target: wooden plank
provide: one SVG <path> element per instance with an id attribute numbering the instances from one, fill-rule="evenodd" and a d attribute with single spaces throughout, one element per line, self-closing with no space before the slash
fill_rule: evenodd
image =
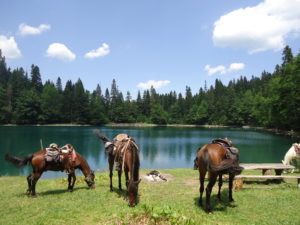
<path id="1" fill-rule="evenodd" d="M 239 175 L 235 176 L 235 179 L 248 179 L 246 178 L 253 179 L 300 179 L 300 176 L 296 176 L 280 175 Z"/>
<path id="2" fill-rule="evenodd" d="M 289 169 L 295 169 L 295 167 L 291 165 L 285 165 L 281 163 L 240 163 L 240 166 L 244 168 L 245 170 L 249 170 L 251 169 L 255 170 L 272 169 L 278 169 L 282 170 Z"/>

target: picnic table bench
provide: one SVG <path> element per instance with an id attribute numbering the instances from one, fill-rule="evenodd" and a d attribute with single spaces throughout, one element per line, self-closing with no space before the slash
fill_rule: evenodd
<path id="1" fill-rule="evenodd" d="M 247 163 L 242 163 L 239 165 L 245 169 L 243 170 L 262 170 L 262 175 L 246 175 L 242 174 L 235 176 L 235 180 L 234 183 L 235 189 L 241 189 L 243 184 L 243 180 L 248 179 L 257 179 L 274 180 L 293 179 L 297 179 L 297 184 L 300 189 L 300 176 L 286 175 L 282 175 L 283 170 L 288 170 L 293 169 L 296 167 L 290 165 L 286 165 L 279 163 L 251 163 L 245 164 Z M 276 175 L 272 175 L 272 170 L 274 170 Z"/>

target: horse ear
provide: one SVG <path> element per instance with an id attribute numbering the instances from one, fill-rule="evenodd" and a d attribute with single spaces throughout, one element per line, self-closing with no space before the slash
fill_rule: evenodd
<path id="1" fill-rule="evenodd" d="M 138 184 L 143 180 L 140 179 L 135 183 Z"/>

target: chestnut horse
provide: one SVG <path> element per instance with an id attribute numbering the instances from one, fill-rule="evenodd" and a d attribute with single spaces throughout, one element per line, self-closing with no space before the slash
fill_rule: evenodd
<path id="1" fill-rule="evenodd" d="M 76 154 L 75 161 L 71 161 L 69 155 L 66 153 L 61 153 L 62 159 L 60 163 L 47 162 L 45 159 L 46 150 L 41 150 L 22 158 L 6 154 L 5 159 L 13 164 L 18 168 L 25 166 L 29 161 L 34 171 L 27 177 L 28 185 L 27 194 L 32 196 L 36 196 L 35 186 L 44 171 L 50 170 L 53 171 L 62 171 L 66 170 L 68 174 L 68 190 L 72 193 L 76 179 L 75 173 L 75 169 L 80 169 L 84 175 L 86 182 L 91 189 L 95 187 L 94 177 L 94 172 L 90 168 L 86 161 L 79 153 L 75 152 Z"/>
<path id="2" fill-rule="evenodd" d="M 132 207 L 136 205 L 137 203 L 138 190 L 138 186 L 141 180 L 139 177 L 139 170 L 140 164 L 139 153 L 137 145 L 133 139 L 126 134 L 121 134 L 116 137 L 112 142 L 98 130 L 93 130 L 94 134 L 100 138 L 103 142 L 105 146 L 105 152 L 108 156 L 110 184 L 110 191 L 113 191 L 112 179 L 113 175 L 113 169 L 115 161 L 119 162 L 116 157 L 121 157 L 122 159 L 121 165 L 119 166 L 118 173 L 119 190 L 122 190 L 121 178 L 122 174 L 122 170 L 124 169 L 127 191 L 127 199 L 129 202 L 128 206 Z M 116 139 L 121 136 L 126 138 L 121 141 Z M 120 152 L 120 148 L 124 148 L 124 153 Z M 130 171 L 130 179 L 128 174 Z"/>
<path id="3" fill-rule="evenodd" d="M 194 162 L 195 162 L 194 168 L 199 170 L 200 187 L 199 191 L 200 191 L 199 205 L 202 206 L 202 197 L 204 189 L 204 180 L 207 172 L 208 172 L 209 182 L 206 188 L 206 208 L 207 212 L 211 212 L 210 198 L 212 189 L 218 177 L 219 177 L 219 183 L 218 196 L 219 201 L 221 198 L 221 192 L 220 194 L 222 183 L 222 175 L 228 172 L 229 176 L 229 202 L 234 201 L 232 197 L 232 190 L 234 177 L 241 172 L 243 168 L 239 166 L 238 158 L 238 154 L 235 154 L 235 157 L 228 157 L 228 151 L 224 145 L 215 143 L 210 143 L 212 144 L 207 144 L 197 151 L 197 156 Z"/>

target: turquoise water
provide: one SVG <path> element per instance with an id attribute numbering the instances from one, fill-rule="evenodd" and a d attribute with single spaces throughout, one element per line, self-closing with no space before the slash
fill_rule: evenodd
<path id="1" fill-rule="evenodd" d="M 246 130 L 231 128 L 209 128 L 187 127 L 82 127 L 24 126 L 2 126 L 0 129 L 0 175 L 25 175 L 31 172 L 31 165 L 18 169 L 4 160 L 4 154 L 7 153 L 22 157 L 40 150 L 40 139 L 45 147 L 54 142 L 61 146 L 68 143 L 72 144 L 75 148 L 87 161 L 92 169 L 96 170 L 104 170 L 108 168 L 107 158 L 104 152 L 104 147 L 102 142 L 92 133 L 93 129 L 100 129 L 102 133 L 111 139 L 120 133 L 127 133 L 135 139 L 139 146 L 142 169 L 188 168 L 192 168 L 197 149 L 215 138 L 222 137 L 228 137 L 240 151 L 240 161 L 244 163 L 270 163 L 281 162 L 286 152 L 296 140 L 288 137 L 276 135 L 266 132 L 251 130 Z M 54 178 L 66 176 L 63 172 L 45 172 L 42 178 Z"/>

